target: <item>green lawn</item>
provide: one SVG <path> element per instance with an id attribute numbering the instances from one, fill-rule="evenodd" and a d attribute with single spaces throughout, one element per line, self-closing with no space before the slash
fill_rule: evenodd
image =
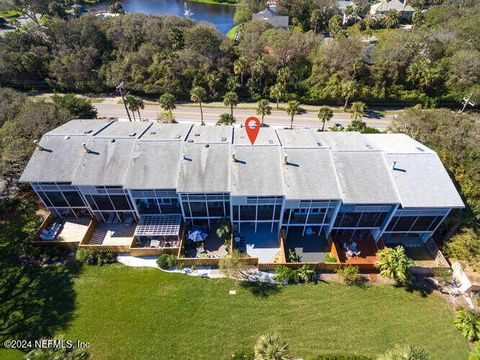
<path id="1" fill-rule="evenodd" d="M 227 32 L 226 37 L 232 40 L 234 40 L 235 32 L 236 34 L 237 29 L 239 29 L 241 25 L 236 25 L 234 26 Z"/>
<path id="2" fill-rule="evenodd" d="M 432 359 L 467 359 L 468 344 L 452 324 L 453 313 L 446 302 L 435 295 L 424 296 L 387 285 L 352 287 L 333 283 L 329 284 L 280 286 L 276 288 L 246 287 L 228 280 L 213 280 L 165 273 L 156 269 L 116 266 L 86 267 L 75 281 L 76 306 L 70 323 L 63 333 L 65 338 L 91 342 L 94 359 L 227 359 L 232 352 L 241 349 L 251 349 L 257 337 L 266 331 L 277 331 L 287 340 L 294 355 L 300 357 L 318 354 L 339 352 L 374 355 L 398 343 L 421 345 L 429 351 Z M 237 296 L 228 295 L 228 289 L 237 288 Z"/>

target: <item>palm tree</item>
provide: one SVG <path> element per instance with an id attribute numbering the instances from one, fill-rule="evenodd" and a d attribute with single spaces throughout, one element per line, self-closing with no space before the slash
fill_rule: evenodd
<path id="1" fill-rule="evenodd" d="M 201 125 L 203 126 L 205 125 L 203 115 L 203 111 L 202 104 L 206 99 L 207 95 L 205 89 L 199 86 L 195 86 L 197 87 L 192 88 L 190 94 L 191 101 L 199 104 L 201 116 Z"/>
<path id="2" fill-rule="evenodd" d="M 321 130 L 322 132 L 324 131 L 325 123 L 330 120 L 333 116 L 333 112 L 331 108 L 327 106 L 323 106 L 319 108 L 318 115 L 317 115 L 321 122 L 322 122 L 322 126 Z"/>
<path id="3" fill-rule="evenodd" d="M 144 103 L 142 99 L 133 95 L 129 94 L 128 93 L 125 97 L 125 103 L 130 111 L 131 111 L 133 115 L 134 121 L 136 121 L 135 114 L 135 112 L 137 112 L 139 117 L 140 122 L 141 120 L 140 109 L 144 109 Z"/>
<path id="4" fill-rule="evenodd" d="M 289 360 L 288 351 L 288 344 L 277 334 L 272 334 L 268 333 L 261 336 L 258 340 L 254 348 L 255 360 Z"/>
<path id="5" fill-rule="evenodd" d="M 278 110 L 279 106 L 279 101 L 285 96 L 286 90 L 284 86 L 278 83 L 276 84 L 270 88 L 270 97 L 276 100 L 276 107 Z"/>
<path id="6" fill-rule="evenodd" d="M 361 119 L 365 114 L 365 103 L 358 101 L 352 103 L 350 109 L 349 108 L 350 115 L 353 120 L 361 120 Z"/>
<path id="7" fill-rule="evenodd" d="M 265 124 L 264 123 L 264 117 L 271 114 L 272 107 L 270 105 L 268 100 L 266 99 L 261 99 L 257 104 L 256 114 L 259 115 L 261 115 L 261 125 Z"/>
<path id="8" fill-rule="evenodd" d="M 235 75 L 239 75 L 240 77 L 240 81 L 242 89 L 244 85 L 244 75 L 248 68 L 248 61 L 244 58 L 240 58 L 234 62 L 234 71 Z"/>
<path id="9" fill-rule="evenodd" d="M 291 116 L 291 124 L 290 128 L 293 129 L 293 126 L 294 116 L 301 113 L 302 109 L 303 110 L 300 105 L 302 104 L 296 100 L 291 100 L 290 102 L 289 100 L 286 110 L 287 114 Z"/>
<path id="10" fill-rule="evenodd" d="M 175 96 L 169 93 L 164 93 L 164 94 L 160 96 L 159 101 L 161 107 L 166 111 L 171 111 L 175 109 L 176 108 L 175 101 Z"/>
<path id="11" fill-rule="evenodd" d="M 169 93 L 164 93 L 161 97 L 160 95 L 159 102 L 161 107 L 164 111 L 160 114 L 159 119 L 161 121 L 165 123 L 174 123 L 176 122 L 172 111 L 176 108 L 174 95 L 173 95 Z"/>
<path id="12" fill-rule="evenodd" d="M 402 285 L 406 285 L 410 283 L 411 279 L 411 272 L 412 262 L 410 258 L 405 254 L 405 250 L 402 246 L 398 246 L 394 248 L 386 248 L 382 250 L 378 251 L 377 256 L 379 259 L 379 263 L 375 265 L 379 268 L 381 275 L 395 280 Z"/>
<path id="13" fill-rule="evenodd" d="M 239 101 L 238 95 L 234 92 L 232 91 L 230 91 L 226 93 L 224 97 L 224 105 L 226 106 L 230 106 L 230 114 L 233 119 L 233 107 L 238 105 Z"/>
<path id="14" fill-rule="evenodd" d="M 346 111 L 348 104 L 349 100 L 354 97 L 357 96 L 359 90 L 359 86 L 357 82 L 353 80 L 342 84 L 341 93 L 342 96 L 345 100 L 344 107 L 344 111 Z"/>
<path id="15" fill-rule="evenodd" d="M 235 123 L 235 118 L 230 114 L 228 113 L 224 113 L 220 115 L 219 119 L 216 124 L 217 125 L 231 125 Z"/>
<path id="16" fill-rule="evenodd" d="M 267 67 L 266 63 L 262 60 L 258 60 L 253 64 L 251 73 L 258 78 L 259 84 L 261 91 L 259 92 L 263 92 L 262 81 L 262 80 L 265 75 L 267 71 Z"/>
<path id="17" fill-rule="evenodd" d="M 383 21 L 385 27 L 390 29 L 395 28 L 399 25 L 399 12 L 395 10 L 391 10 L 386 13 L 384 18 Z"/>
<path id="18" fill-rule="evenodd" d="M 378 360 L 428 360 L 430 359 L 428 352 L 423 348 L 418 346 L 406 345 L 397 345 L 393 348 L 382 354 L 375 358 Z"/>

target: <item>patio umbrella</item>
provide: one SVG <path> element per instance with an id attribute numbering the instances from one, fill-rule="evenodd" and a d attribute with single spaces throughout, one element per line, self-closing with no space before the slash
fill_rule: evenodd
<path id="1" fill-rule="evenodd" d="M 188 239 L 189 239 L 195 242 L 201 242 L 205 240 L 208 236 L 209 235 L 204 232 L 199 230 L 196 230 L 189 233 Z"/>

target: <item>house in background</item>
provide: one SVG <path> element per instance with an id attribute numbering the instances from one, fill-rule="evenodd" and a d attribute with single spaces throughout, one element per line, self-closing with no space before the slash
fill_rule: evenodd
<path id="1" fill-rule="evenodd" d="M 414 13 L 415 13 L 415 9 L 407 4 L 407 0 L 382 0 L 377 3 L 373 4 L 370 9 L 370 14 L 372 15 L 381 14 L 385 14 L 392 10 L 397 11 L 402 18 L 411 18 Z"/>
<path id="2" fill-rule="evenodd" d="M 59 225 L 42 232 L 45 241 L 53 240 L 59 231 L 69 230 L 64 238 L 74 238 L 83 246 L 95 246 L 116 251 L 131 251 L 133 235 L 139 239 L 137 246 L 154 243 L 169 249 L 179 247 L 182 223 L 214 231 L 224 217 L 231 220 L 236 238 L 241 239 L 247 254 L 263 263 L 271 263 L 281 249 L 279 234 L 285 232 L 287 248 L 295 251 L 302 261 L 323 262 L 333 241 L 341 251 L 346 243 L 356 242 L 365 261 L 376 262 L 376 251 L 386 246 L 404 245 L 412 258 L 427 256 L 435 245 L 430 238 L 452 209 L 465 207 L 437 154 L 432 150 L 403 134 L 362 134 L 354 132 L 320 132 L 310 129 L 284 129 L 262 128 L 254 145 L 250 144 L 244 129 L 230 126 L 200 126 L 188 124 L 161 124 L 149 122 L 123 122 L 103 120 L 73 120 L 43 135 L 19 181 L 30 184 Z M 94 234 L 82 232 L 89 218 L 97 223 Z"/>
<path id="3" fill-rule="evenodd" d="M 275 28 L 288 29 L 289 21 L 289 17 L 285 16 L 277 15 L 276 9 L 276 5 L 269 5 L 266 9 L 252 15 L 252 20 L 259 20 L 268 22 L 274 26 Z"/>

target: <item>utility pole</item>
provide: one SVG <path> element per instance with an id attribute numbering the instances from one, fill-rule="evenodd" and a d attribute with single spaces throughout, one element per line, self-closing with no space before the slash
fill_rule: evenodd
<path id="1" fill-rule="evenodd" d="M 475 106 L 475 103 L 469 100 L 472 98 L 473 94 L 472 92 L 468 97 L 469 98 L 464 97 L 463 100 L 463 105 L 462 109 L 457 112 L 459 113 L 463 113 L 468 104 L 469 105 L 473 107 Z"/>
<path id="2" fill-rule="evenodd" d="M 117 92 L 119 92 L 122 98 L 123 103 L 128 116 L 130 122 L 132 121 L 127 105 L 125 101 L 125 100 L 122 89 L 123 89 L 124 83 L 122 80 L 117 86 L 116 89 Z"/>

